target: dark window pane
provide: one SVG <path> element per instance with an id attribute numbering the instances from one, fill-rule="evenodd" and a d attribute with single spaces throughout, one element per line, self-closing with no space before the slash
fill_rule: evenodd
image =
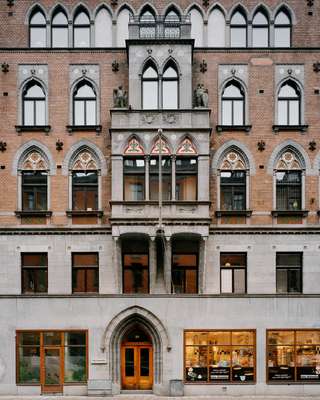
<path id="1" fill-rule="evenodd" d="M 124 159 L 124 200 L 131 201 L 135 201 L 144 200 L 145 196 L 145 164 L 144 159 L 126 158 L 128 159 Z"/>
<path id="2" fill-rule="evenodd" d="M 133 377 L 135 376 L 135 372 L 134 353 L 134 348 L 126 348 L 125 351 L 125 376 L 128 377 Z"/>
<path id="3" fill-rule="evenodd" d="M 73 210 L 93 211 L 98 209 L 98 176 L 96 171 L 88 171 L 84 172 L 80 171 L 78 172 L 73 172 L 72 178 L 73 192 Z"/>
<path id="4" fill-rule="evenodd" d="M 301 171 L 278 171 L 276 174 L 276 187 L 277 209 L 280 210 L 301 210 L 301 192 L 302 188 L 301 179 Z"/>
<path id="5" fill-rule="evenodd" d="M 36 332 L 22 332 L 18 334 L 19 342 L 20 345 L 32 345 L 36 346 L 40 345 L 40 333 Z"/>
<path id="6" fill-rule="evenodd" d="M 143 348 L 141 349 L 140 350 L 140 376 L 148 377 L 150 374 L 150 370 L 149 353 L 149 349 L 147 348 Z"/>
<path id="7" fill-rule="evenodd" d="M 86 344 L 86 333 L 84 332 L 74 332 L 70 331 L 72 332 L 65 332 L 64 336 L 65 340 L 65 345 L 68 346 L 85 346 Z"/>
<path id="8" fill-rule="evenodd" d="M 44 345 L 61 345 L 61 332 L 45 332 L 44 331 L 43 336 Z"/>
<path id="9" fill-rule="evenodd" d="M 302 291 L 302 257 L 301 253 L 277 253 L 276 263 L 277 263 L 276 275 L 277 283 L 277 292 L 280 293 L 296 292 L 301 293 Z"/>
<path id="10" fill-rule="evenodd" d="M 148 293 L 149 287 L 149 259 L 147 254 L 123 254 L 123 293 Z"/>

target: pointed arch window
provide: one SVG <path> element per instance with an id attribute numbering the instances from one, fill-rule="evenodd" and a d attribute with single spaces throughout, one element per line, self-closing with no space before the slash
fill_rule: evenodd
<path id="1" fill-rule="evenodd" d="M 39 10 L 37 10 L 32 13 L 29 23 L 29 41 L 30 47 L 43 48 L 47 46 L 46 22 L 45 15 Z"/>
<path id="2" fill-rule="evenodd" d="M 229 126 L 240 126 L 245 124 L 245 96 L 243 88 L 239 82 L 235 81 L 230 81 L 225 87 L 222 94 L 222 125 Z"/>
<path id="3" fill-rule="evenodd" d="M 278 124 L 280 125 L 289 126 L 300 125 L 301 121 L 301 94 L 300 90 L 298 86 L 295 82 L 289 80 L 284 83 L 280 88 L 278 95 Z"/>
<path id="4" fill-rule="evenodd" d="M 268 19 L 265 14 L 261 11 L 258 11 L 255 15 L 252 22 L 252 29 L 253 41 L 252 46 L 255 47 L 268 47 L 269 45 L 269 23 Z"/>
<path id="5" fill-rule="evenodd" d="M 140 38 L 155 38 L 156 34 L 156 21 L 155 16 L 152 10 L 147 9 L 141 14 L 140 19 Z"/>
<path id="6" fill-rule="evenodd" d="M 51 33 L 52 47 L 56 47 L 61 48 L 68 47 L 68 22 L 67 17 L 63 11 L 59 10 L 54 14 L 52 21 L 51 29 Z"/>
<path id="7" fill-rule="evenodd" d="M 124 152 L 123 165 L 124 197 L 123 195 L 125 201 L 139 201 L 145 199 L 145 163 L 144 150 L 137 138 L 133 137 L 129 142 Z"/>
<path id="8" fill-rule="evenodd" d="M 176 189 L 175 196 L 176 200 L 185 201 L 193 201 L 197 200 L 198 195 L 197 191 L 198 171 L 198 159 L 196 150 L 194 145 L 189 138 L 185 138 L 182 142 L 178 148 L 175 166 L 176 176 Z"/>
<path id="9" fill-rule="evenodd" d="M 166 14 L 164 22 L 164 32 L 165 38 L 179 38 L 180 36 L 180 17 L 176 11 L 175 10 L 171 10 Z"/>
<path id="10" fill-rule="evenodd" d="M 95 47 L 111 47 L 112 45 L 112 18 L 109 11 L 106 8 L 102 7 L 98 12 L 96 15 L 95 20 Z"/>
<path id="11" fill-rule="evenodd" d="M 46 96 L 44 91 L 41 85 L 38 82 L 32 81 L 25 85 L 23 92 L 22 99 L 23 105 L 22 109 L 23 109 L 22 121 L 24 126 L 42 126 L 46 125 Z"/>
<path id="12" fill-rule="evenodd" d="M 162 169 L 162 200 L 167 201 L 171 200 L 172 174 L 172 164 L 170 155 L 171 153 L 168 145 L 166 141 L 162 139 L 160 144 L 160 139 L 158 139 L 151 150 L 151 155 L 149 163 L 149 187 L 150 191 L 149 198 L 151 200 L 159 200 L 159 157 L 160 147 L 161 145 L 162 163 L 161 165 Z"/>
<path id="13" fill-rule="evenodd" d="M 153 65 L 148 65 L 144 70 L 142 77 L 142 109 L 158 109 L 158 92 L 159 80 L 158 73 L 156 69 Z"/>
<path id="14" fill-rule="evenodd" d="M 76 14 L 73 25 L 73 31 L 74 47 L 90 47 L 90 22 L 89 17 L 86 12 L 81 10 Z"/>
<path id="15" fill-rule="evenodd" d="M 190 12 L 191 26 L 191 38 L 195 40 L 195 47 L 203 47 L 204 25 L 203 17 L 201 13 L 197 8 L 193 7 Z"/>
<path id="16" fill-rule="evenodd" d="M 90 152 L 85 150 L 78 155 L 73 164 L 72 171 L 72 210 L 77 211 L 94 211 L 98 210 L 98 169 L 96 161 Z"/>
<path id="17" fill-rule="evenodd" d="M 25 158 L 22 165 L 22 170 L 21 174 L 22 178 L 22 211 L 43 211 L 47 210 L 48 200 L 47 198 L 48 194 L 47 185 L 48 187 L 48 167 L 46 162 L 42 156 L 36 151 L 31 151 Z"/>
<path id="18" fill-rule="evenodd" d="M 92 126 L 96 125 L 97 103 L 96 94 L 93 87 L 89 82 L 85 80 L 79 83 L 76 87 L 73 94 L 73 121 L 74 125 L 79 126 Z"/>
<path id="19" fill-rule="evenodd" d="M 245 15 L 240 11 L 236 11 L 233 15 L 231 19 L 230 26 L 230 30 L 231 34 L 230 38 L 231 42 L 231 47 L 247 47 L 247 21 Z"/>
<path id="20" fill-rule="evenodd" d="M 275 19 L 275 47 L 291 47 L 292 28 L 292 24 L 291 19 L 287 11 L 285 10 L 280 10 L 277 15 Z"/>
<path id="21" fill-rule="evenodd" d="M 178 94 L 179 90 L 179 82 L 178 73 L 174 65 L 168 65 L 164 71 L 162 78 L 162 105 L 163 109 L 178 109 L 179 98 Z"/>
<path id="22" fill-rule="evenodd" d="M 245 163 L 241 156 L 235 151 L 230 151 L 223 159 L 220 170 L 220 208 L 224 211 L 241 211 L 246 210 L 246 170 Z"/>
<path id="23" fill-rule="evenodd" d="M 280 157 L 276 166 L 276 210 L 293 211 L 297 211 L 302 209 L 302 172 L 301 165 L 295 154 L 291 151 L 285 151 Z"/>

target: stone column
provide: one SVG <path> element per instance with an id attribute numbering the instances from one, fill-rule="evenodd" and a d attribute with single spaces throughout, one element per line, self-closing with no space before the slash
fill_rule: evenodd
<path id="1" fill-rule="evenodd" d="M 171 179 L 171 200 L 174 201 L 176 200 L 176 157 L 177 156 L 173 155 L 171 157 L 172 168 L 171 166 L 172 171 L 171 174 L 172 174 Z"/>
<path id="2" fill-rule="evenodd" d="M 121 251 L 121 244 L 118 236 L 114 236 L 113 239 L 113 247 L 112 256 L 113 264 L 115 279 L 115 292 L 117 293 L 121 293 L 123 292 L 122 279 L 122 272 Z"/>
<path id="3" fill-rule="evenodd" d="M 155 238 L 153 235 L 150 239 L 149 244 L 149 290 L 150 294 L 158 293 L 157 292 L 156 282 L 157 272 L 157 268 L 156 247 Z"/>
<path id="4" fill-rule="evenodd" d="M 150 156 L 145 156 L 145 192 L 145 199 L 147 202 L 150 198 L 150 188 L 149 171 L 149 166 Z"/>
<path id="5" fill-rule="evenodd" d="M 165 250 L 164 271 L 164 281 L 166 293 L 171 293 L 171 285 L 172 255 L 172 244 L 169 236 L 164 239 L 166 239 Z"/>

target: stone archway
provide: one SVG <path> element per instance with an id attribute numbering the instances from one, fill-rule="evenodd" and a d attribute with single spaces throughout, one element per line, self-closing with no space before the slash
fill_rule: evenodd
<path id="1" fill-rule="evenodd" d="M 134 326 L 141 326 L 150 336 L 153 347 L 153 358 L 154 384 L 157 385 L 161 384 L 163 379 L 163 358 L 164 352 L 171 352 L 171 346 L 169 336 L 167 331 L 160 319 L 151 312 L 144 308 L 139 306 L 132 306 L 122 311 L 111 320 L 105 330 L 102 339 L 101 346 L 101 350 L 106 352 L 106 357 L 109 367 L 109 374 L 112 384 L 120 388 L 121 382 L 121 356 L 120 352 L 122 340 L 128 332 Z"/>

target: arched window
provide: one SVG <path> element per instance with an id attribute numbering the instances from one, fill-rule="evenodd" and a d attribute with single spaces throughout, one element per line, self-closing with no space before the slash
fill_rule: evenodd
<path id="1" fill-rule="evenodd" d="M 68 21 L 66 16 L 64 12 L 60 10 L 57 10 L 52 19 L 51 31 L 51 35 L 52 47 L 68 47 Z"/>
<path id="2" fill-rule="evenodd" d="M 230 126 L 239 125 L 245 125 L 245 96 L 244 91 L 241 85 L 236 81 L 230 81 L 225 87 L 222 94 L 222 125 Z"/>
<path id="3" fill-rule="evenodd" d="M 196 201 L 198 196 L 198 192 L 197 191 L 198 187 L 197 183 L 198 179 L 198 160 L 196 148 L 192 142 L 189 138 L 185 138 L 179 146 L 177 150 L 176 163 L 175 169 L 176 171 L 176 187 L 175 196 L 176 200 L 185 201 Z"/>
<path id="4" fill-rule="evenodd" d="M 96 94 L 91 84 L 85 80 L 79 83 L 76 87 L 73 94 L 73 124 L 77 126 L 92 126 L 96 125 L 97 115 L 97 111 L 96 102 L 97 104 Z"/>
<path id="5" fill-rule="evenodd" d="M 155 16 L 152 9 L 146 8 L 142 13 L 140 17 L 140 38 L 155 38 L 156 34 L 156 25 Z"/>
<path id="6" fill-rule="evenodd" d="M 23 109 L 22 118 L 22 124 L 25 126 L 42 126 L 46 125 L 46 98 L 45 93 L 42 87 L 39 83 L 34 81 L 30 81 L 30 82 L 26 84 L 23 91 L 22 100 L 22 111 Z"/>
<path id="7" fill-rule="evenodd" d="M 90 22 L 89 17 L 85 11 L 81 10 L 76 14 L 76 15 L 74 19 L 73 26 L 73 36 L 74 47 L 90 47 Z"/>
<path id="8" fill-rule="evenodd" d="M 73 163 L 72 170 L 72 211 L 98 211 L 98 169 L 96 161 L 90 152 L 84 149 L 76 158 Z"/>
<path id="9" fill-rule="evenodd" d="M 126 39 L 128 39 L 129 35 L 128 26 L 130 18 L 130 12 L 127 8 L 123 8 L 118 15 L 117 22 L 117 46 L 120 47 L 125 47 L 125 43 Z"/>
<path id="10" fill-rule="evenodd" d="M 298 86 L 294 82 L 289 80 L 284 83 L 281 87 L 278 94 L 278 124 L 287 126 L 290 125 L 300 125 L 301 121 L 301 93 Z"/>
<path id="11" fill-rule="evenodd" d="M 124 195 L 123 197 L 125 201 L 139 201 L 145 199 L 145 163 L 144 150 L 137 138 L 133 137 L 129 142 L 124 152 L 123 167 Z"/>
<path id="12" fill-rule="evenodd" d="M 204 26 L 203 17 L 199 10 L 196 8 L 192 8 L 190 12 L 191 26 L 191 38 L 195 40 L 195 47 L 203 47 L 203 36 Z"/>
<path id="13" fill-rule="evenodd" d="M 97 14 L 95 20 L 95 47 L 111 47 L 112 45 L 112 20 L 111 16 L 109 12 L 106 8 L 101 8 Z"/>
<path id="14" fill-rule="evenodd" d="M 166 14 L 164 22 L 165 26 L 164 29 L 164 33 L 166 38 L 179 38 L 180 36 L 180 17 L 176 11 L 175 10 L 171 10 Z"/>
<path id="15" fill-rule="evenodd" d="M 287 150 L 281 155 L 276 166 L 276 209 L 280 211 L 292 210 L 295 211 L 302 209 L 302 170 L 300 162 L 292 151 Z"/>
<path id="16" fill-rule="evenodd" d="M 237 211 L 246 210 L 246 168 L 244 160 L 237 152 L 232 150 L 224 157 L 220 169 L 220 209 L 226 211 Z"/>
<path id="17" fill-rule="evenodd" d="M 47 196 L 48 176 L 48 167 L 47 163 L 39 152 L 35 151 L 31 151 L 25 158 L 22 164 L 22 173 L 21 171 L 22 179 L 22 211 L 46 211 L 48 202 Z"/>
<path id="18" fill-rule="evenodd" d="M 151 64 L 146 66 L 142 75 L 142 109 L 158 109 L 158 73 L 155 67 Z"/>
<path id="19" fill-rule="evenodd" d="M 252 45 L 254 47 L 268 47 L 269 45 L 269 23 L 268 19 L 265 14 L 261 11 L 258 11 L 255 15 L 252 22 L 252 34 L 253 38 Z"/>
<path id="20" fill-rule="evenodd" d="M 161 166 L 162 174 L 162 200 L 167 201 L 171 200 L 172 172 L 171 159 L 170 155 L 171 153 L 169 147 L 167 143 L 164 139 L 157 139 L 153 146 L 151 150 L 149 165 L 149 187 L 150 191 L 149 198 L 151 200 L 159 200 L 159 158 L 160 148 L 161 146 L 162 162 Z"/>
<path id="21" fill-rule="evenodd" d="M 178 73 L 174 65 L 169 64 L 165 69 L 163 74 L 162 81 L 162 105 L 163 109 L 177 109 L 179 101 L 179 84 Z"/>
<path id="22" fill-rule="evenodd" d="M 45 15 L 39 10 L 35 10 L 31 15 L 29 23 L 29 37 L 30 47 L 33 47 L 42 48 L 47 46 L 46 23 Z"/>
<path id="23" fill-rule="evenodd" d="M 280 10 L 276 16 L 275 21 L 275 47 L 291 47 L 291 32 L 292 26 L 291 19 L 289 15 L 286 10 Z"/>
<path id="24" fill-rule="evenodd" d="M 240 11 L 236 11 L 233 15 L 231 19 L 230 26 L 230 30 L 231 34 L 230 38 L 231 42 L 231 47 L 247 47 L 247 21 L 245 15 Z"/>
<path id="25" fill-rule="evenodd" d="M 226 24 L 225 17 L 223 13 L 219 8 L 215 7 L 209 14 L 208 25 L 208 47 L 226 47 Z"/>

